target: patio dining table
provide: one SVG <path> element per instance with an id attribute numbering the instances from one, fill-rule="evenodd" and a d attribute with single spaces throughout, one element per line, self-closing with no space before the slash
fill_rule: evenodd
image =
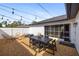
<path id="1" fill-rule="evenodd" d="M 47 37 L 43 36 L 44 37 L 34 36 L 33 36 L 29 38 L 32 38 L 30 39 L 36 40 L 45 44 L 47 44 L 51 39 Z"/>
<path id="2" fill-rule="evenodd" d="M 37 49 L 38 47 L 40 51 L 42 47 L 44 50 L 47 50 L 45 49 L 50 47 L 49 44 L 50 46 L 50 43 L 49 43 L 52 39 L 46 36 L 41 36 L 43 37 L 37 36 L 31 36 L 30 39 L 30 41 L 33 41 L 30 43 L 34 44 L 35 47 L 36 45 Z M 53 46 L 53 45 L 52 44 L 52 46 Z M 53 47 L 51 47 L 51 48 L 52 48 Z M 54 50 L 53 49 L 53 51 L 54 51 Z M 37 52 L 36 53 L 37 55 Z M 48 47 L 48 46 L 49 46 L 49 47 Z"/>

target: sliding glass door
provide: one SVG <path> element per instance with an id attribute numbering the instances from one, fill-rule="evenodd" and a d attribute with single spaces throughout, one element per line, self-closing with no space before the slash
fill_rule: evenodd
<path id="1" fill-rule="evenodd" d="M 61 38 L 65 40 L 65 41 L 69 41 L 70 42 L 69 27 L 69 24 L 63 24 L 61 25 L 53 25 L 45 26 L 45 35 L 51 36 L 54 37 Z"/>

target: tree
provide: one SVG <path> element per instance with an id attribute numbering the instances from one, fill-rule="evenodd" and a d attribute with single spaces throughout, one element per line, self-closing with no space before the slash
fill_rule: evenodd
<path id="1" fill-rule="evenodd" d="M 22 24 L 21 21 L 17 21 L 17 24 L 20 25 Z"/>
<path id="2" fill-rule="evenodd" d="M 9 20 L 1 22 L 0 27 L 3 25 L 5 25 L 5 27 L 16 27 L 21 25 L 25 25 L 20 22 L 22 21 L 13 21 L 13 23 L 8 23 L 7 21 Z"/>
<path id="3" fill-rule="evenodd" d="M 0 23 L 0 27 L 2 27 L 2 23 Z"/>
<path id="4" fill-rule="evenodd" d="M 13 24 L 12 22 L 11 27 L 15 27 L 18 26 L 18 22 L 17 21 L 13 21 Z"/>
<path id="5" fill-rule="evenodd" d="M 0 23 L 3 24 L 6 26 L 7 26 L 7 21 L 3 21 L 3 22 Z"/>
<path id="6" fill-rule="evenodd" d="M 32 21 L 32 24 L 38 23 L 36 21 Z"/>
<path id="7" fill-rule="evenodd" d="M 23 24 L 19 21 L 13 21 L 13 23 L 7 25 L 11 27 L 16 27 L 21 25 Z"/>

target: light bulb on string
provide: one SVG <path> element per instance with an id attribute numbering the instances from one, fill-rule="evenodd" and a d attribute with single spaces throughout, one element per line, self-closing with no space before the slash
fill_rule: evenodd
<path id="1" fill-rule="evenodd" d="M 14 8 L 12 8 L 12 14 L 14 14 Z"/>
<path id="2" fill-rule="evenodd" d="M 37 18 L 37 16 L 35 16 L 35 21 Z"/>
<path id="3" fill-rule="evenodd" d="M 3 20 L 4 15 L 3 14 L 1 19 Z"/>
<path id="4" fill-rule="evenodd" d="M 23 21 L 22 16 L 19 17 L 21 17 L 20 22 L 21 23 L 22 23 L 22 19 Z"/>
<path id="5" fill-rule="evenodd" d="M 19 17 L 21 17 L 20 21 L 22 21 L 22 16 Z"/>
<path id="6" fill-rule="evenodd" d="M 6 20 L 9 21 L 9 19 Z"/>

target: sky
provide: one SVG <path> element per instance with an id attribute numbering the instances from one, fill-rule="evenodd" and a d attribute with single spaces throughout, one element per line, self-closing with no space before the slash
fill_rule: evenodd
<path id="1" fill-rule="evenodd" d="M 17 21 L 21 19 L 21 15 L 22 17 L 22 22 L 28 24 L 32 22 L 33 21 L 38 21 L 36 22 L 40 21 L 50 18 L 62 15 L 65 15 L 66 13 L 65 8 L 65 4 L 61 3 L 39 3 L 41 4 L 35 3 L 0 3 L 0 19 L 1 21 L 0 22 L 4 20 L 10 19 L 9 20 L 10 22 L 15 21 Z M 13 10 L 12 8 L 14 8 L 14 14 L 12 14 Z M 3 20 L 1 19 L 2 17 L 2 15 L 4 15 Z"/>

